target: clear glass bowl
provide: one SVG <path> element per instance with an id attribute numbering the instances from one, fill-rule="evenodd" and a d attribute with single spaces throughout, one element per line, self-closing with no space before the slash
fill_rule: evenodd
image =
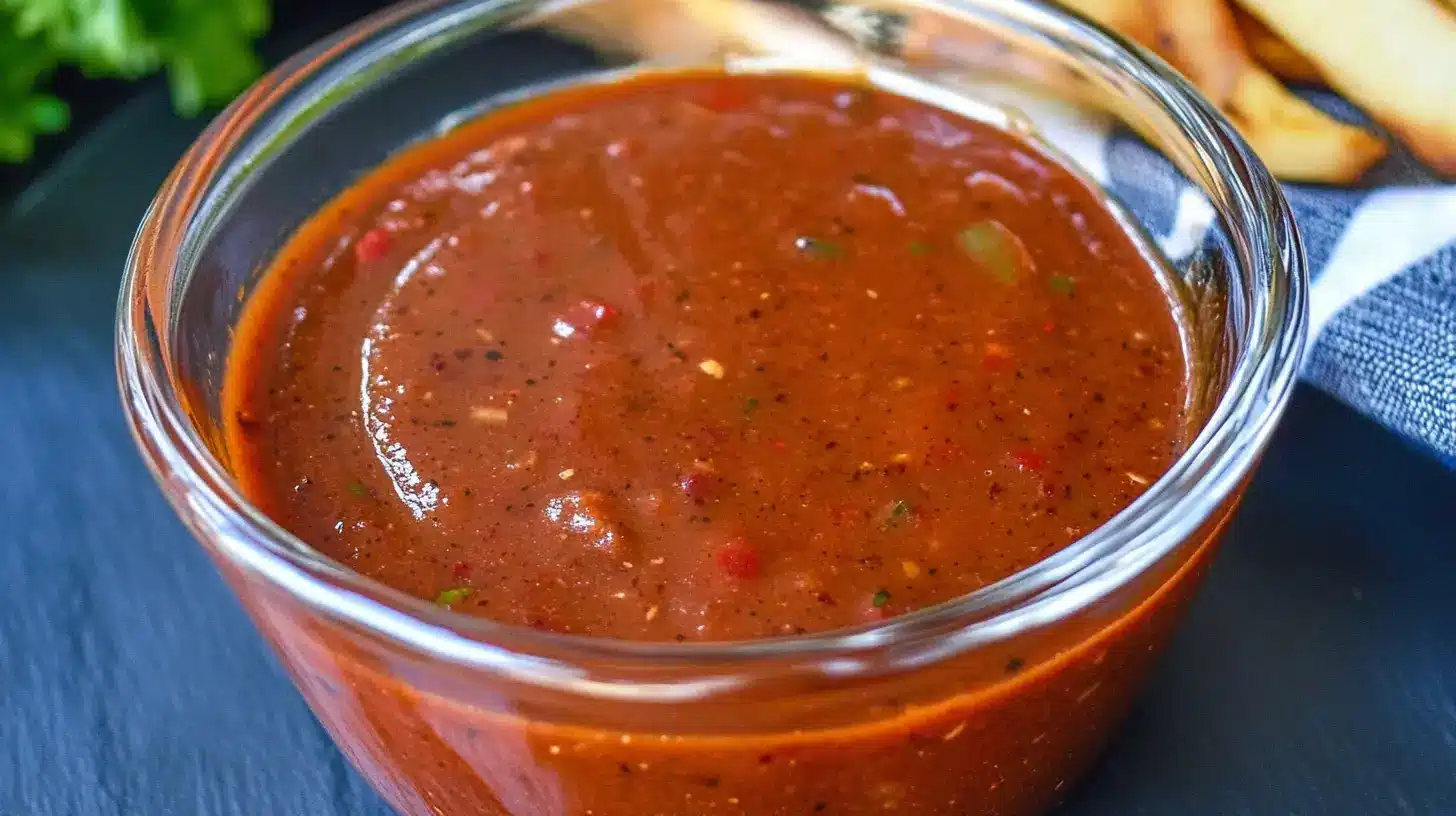
<path id="1" fill-rule="evenodd" d="M 213 557 L 342 749 L 395 807 L 407 814 L 870 813 L 1029 813 L 1046 808 L 1090 763 L 1124 713 L 1183 608 L 1290 393 L 1305 335 L 1307 278 L 1291 214 L 1275 182 L 1214 110 L 1160 62 L 1072 16 L 1037 4 L 999 0 L 874 0 L 874 6 L 826 5 L 814 11 L 747 0 L 593 0 L 569 4 L 528 0 L 437 0 L 388 10 L 291 59 L 248 92 L 212 124 L 169 176 L 139 230 L 120 295 L 117 355 L 125 410 L 144 455 L 175 508 Z M 281 242 L 313 211 L 398 147 L 541 85 L 641 65 L 745 65 L 869 71 L 888 83 L 914 74 L 962 106 L 994 101 L 980 113 L 1062 152 L 1088 175 L 1106 181 L 1109 155 L 1133 162 L 1113 185 L 1129 221 L 1163 244 L 1177 276 L 1197 346 L 1199 434 L 1176 464 L 1131 506 L 1064 552 L 962 599 L 875 625 L 821 635 L 718 645 L 638 644 L 520 629 L 452 614 L 353 573 L 284 531 L 243 500 L 230 477 L 218 417 L 222 370 L 242 304 Z M 1110 152 L 1090 137 L 1114 124 L 1142 135 L 1152 148 L 1124 135 Z"/>

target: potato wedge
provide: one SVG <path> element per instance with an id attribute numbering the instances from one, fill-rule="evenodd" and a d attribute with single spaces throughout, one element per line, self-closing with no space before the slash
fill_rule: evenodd
<path id="1" fill-rule="evenodd" d="M 1362 129 L 1337 122 L 1292 95 L 1250 57 L 1228 7 L 1220 0 L 1066 0 L 1066 6 L 1159 52 L 1183 72 L 1230 117 L 1278 177 L 1289 180 L 1340 183 L 1352 181 L 1386 152 L 1382 142 Z M 747 46 L 750 50 L 802 54 L 811 49 L 823 63 L 851 66 L 858 62 L 853 47 L 821 27 L 816 19 L 788 8 L 727 0 L 679 0 L 665 3 L 639 0 L 638 6 L 613 15 L 578 9 L 552 21 L 559 31 L 618 42 L 624 48 L 662 60 L 699 59 Z M 914 65 L 919 50 L 933 51 L 931 40 L 947 37 L 946 31 L 906 31 L 906 59 Z M 1076 92 L 1075 77 L 1057 77 L 1052 83 Z M 1002 61 L 1012 56 L 993 49 L 990 56 Z"/>
<path id="2" fill-rule="evenodd" d="M 1233 10 L 1234 20 L 1249 51 L 1258 62 L 1277 77 L 1291 82 L 1324 85 L 1324 80 L 1317 67 L 1295 48 L 1270 29 L 1260 20 L 1236 6 Z"/>
<path id="3" fill-rule="evenodd" d="M 1141 44 L 1148 45 L 1154 41 L 1156 34 L 1156 23 L 1152 8 L 1156 0 L 1060 0 L 1061 5 L 1074 11 L 1125 37 Z"/>
<path id="4" fill-rule="evenodd" d="M 1150 46 L 1187 76 L 1216 106 L 1225 107 L 1245 73 L 1254 67 L 1228 9 L 1221 0 L 1165 0 L 1156 6 L 1156 40 Z"/>
<path id="5" fill-rule="evenodd" d="M 1262 159 L 1281 180 L 1333 184 L 1352 184 L 1373 164 L 1387 154 L 1387 147 L 1383 141 L 1364 129 L 1337 121 L 1290 92 L 1267 72 L 1257 68 L 1244 71 L 1223 110 Z"/>
<path id="6" fill-rule="evenodd" d="M 592 4 L 573 7 L 549 17 L 546 25 L 567 36 L 644 56 L 660 63 L 694 63 L 736 52 L 786 54 L 827 69 L 855 67 L 862 62 L 853 44 L 831 34 L 813 14 L 786 5 L 740 0 L 630 0 L 619 7 L 602 9 Z"/>
<path id="7" fill-rule="evenodd" d="M 1383 0 L 1378 3 L 1342 3 L 1336 11 L 1327 0 L 1237 0 L 1241 5 L 1309 58 L 1333 88 L 1371 114 L 1439 173 L 1456 176 L 1456 14 L 1432 0 Z"/>
<path id="8" fill-rule="evenodd" d="M 1367 168 L 1387 153 L 1385 143 L 1367 130 L 1335 120 L 1288 91 L 1282 84 L 1255 62 L 1245 46 L 1229 7 L 1221 0 L 1168 0 L 1158 5 L 1159 49 L 1217 103 L 1279 179 L 1291 181 L 1343 184 L 1354 182 Z"/>
<path id="9" fill-rule="evenodd" d="M 1153 33 L 1148 35 L 1145 21 L 1138 40 L 1182 71 L 1233 122 L 1276 176 L 1289 181 L 1342 184 L 1352 182 L 1387 152 L 1385 144 L 1371 132 L 1335 120 L 1292 94 L 1253 59 L 1246 47 L 1230 9 L 1222 0 L 1163 0 L 1150 6 Z M 1096 4 L 1080 0 L 1069 0 L 1068 5 L 1087 12 Z M 1114 21 L 1093 18 L 1110 28 Z M 1131 30 L 1119 32 L 1132 37 Z"/>
<path id="10" fill-rule="evenodd" d="M 663 62 L 706 60 L 721 54 L 725 45 L 721 34 L 699 24 L 676 3 L 653 0 L 629 0 L 621 4 L 585 4 L 567 8 L 546 18 L 546 25 L 560 34 L 598 47 L 631 55 L 642 55 Z"/>

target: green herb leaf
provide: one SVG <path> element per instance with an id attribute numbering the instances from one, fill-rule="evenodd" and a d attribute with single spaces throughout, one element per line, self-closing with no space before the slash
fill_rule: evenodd
<path id="1" fill-rule="evenodd" d="M 749 397 L 745 400 L 743 412 L 747 416 L 751 415 L 759 406 L 759 400 L 755 397 Z"/>
<path id="2" fill-rule="evenodd" d="M 76 67 L 91 77 L 137 79 L 164 69 L 171 89 L 174 107 L 183 114 L 193 114 L 210 104 L 226 102 L 256 76 L 261 66 L 251 44 L 270 24 L 269 0 L 208 0 L 204 2 L 133 0 L 0 0 L 0 161 L 20 162 L 30 157 L 36 136 L 63 130 L 69 119 L 64 102 L 44 92 L 52 72 L 61 67 Z"/>
<path id="3" fill-rule="evenodd" d="M 436 596 L 435 603 L 447 609 L 466 599 L 473 591 L 471 587 L 462 586 L 443 590 Z"/>
<path id="4" fill-rule="evenodd" d="M 801 236 L 795 239 L 795 247 L 801 251 L 813 257 L 821 259 L 832 259 L 842 257 L 845 253 L 845 249 L 841 244 L 825 239 L 814 238 L 805 236 Z"/>
<path id="5" fill-rule="evenodd" d="M 1050 278 L 1048 283 L 1051 291 L 1061 294 L 1070 295 L 1074 293 L 1075 289 L 1075 280 L 1069 276 L 1061 275 L 1055 275 Z"/>
<path id="6" fill-rule="evenodd" d="M 957 234 L 958 245 L 963 252 L 986 268 L 996 280 L 1005 285 L 1015 284 L 1030 264 L 1030 257 L 1020 239 L 999 221 L 987 219 L 971 224 Z"/>
<path id="7" fill-rule="evenodd" d="M 894 527 L 910 519 L 912 508 L 908 503 L 902 500 L 897 500 L 890 506 L 885 523 L 885 528 L 889 528 Z"/>
<path id="8" fill-rule="evenodd" d="M 36 137 L 50 130 L 44 109 L 49 104 L 64 108 L 64 104 L 54 97 L 44 93 L 40 87 L 59 65 L 60 56 L 56 49 L 43 38 L 34 34 L 20 24 L 24 21 L 0 4 L 0 78 L 0 142 L 0 161 L 18 162 L 27 159 L 33 150 Z"/>
<path id="9" fill-rule="evenodd" d="M 872 597 L 872 605 L 876 608 L 882 608 L 890 601 L 890 594 L 887 590 L 881 589 Z"/>
<path id="10" fill-rule="evenodd" d="M 928 254 L 933 250 L 929 243 L 922 241 L 912 241 L 908 248 L 912 256 L 923 256 Z"/>
<path id="11" fill-rule="evenodd" d="M 346 487 L 347 491 L 352 495 L 358 497 L 365 497 L 369 494 L 366 486 L 359 482 L 350 482 Z"/>

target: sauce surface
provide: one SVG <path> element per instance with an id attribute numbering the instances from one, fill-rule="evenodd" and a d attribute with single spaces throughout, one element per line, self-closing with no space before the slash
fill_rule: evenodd
<path id="1" fill-rule="evenodd" d="M 737 640 L 819 631 L 874 620 L 955 598 L 1042 560 L 1128 505 L 1183 448 L 1188 367 L 1172 298 L 1157 271 L 1090 187 L 1018 137 L 918 101 L 824 77 L 666 74 L 558 91 L 512 106 L 403 153 L 328 205 L 287 244 L 247 305 L 229 364 L 225 412 L 232 465 L 247 497 L 306 542 L 370 577 L 467 614 L 562 632 L 655 641 Z"/>

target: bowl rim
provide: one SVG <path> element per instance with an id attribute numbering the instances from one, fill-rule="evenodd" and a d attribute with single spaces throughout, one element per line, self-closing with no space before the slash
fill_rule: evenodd
<path id="1" fill-rule="evenodd" d="M 774 639 L 705 643 L 649 643 L 538 631 L 454 613 L 380 584 L 309 548 L 244 499 L 189 417 L 167 349 L 175 276 L 189 278 L 199 248 L 222 217 L 220 205 L 273 150 L 286 149 L 287 130 L 369 86 L 346 84 L 373 64 L 510 22 L 555 5 L 549 0 L 430 0 L 385 8 L 285 61 L 253 86 L 210 124 L 171 173 L 145 215 L 129 254 L 118 305 L 116 359 L 123 407 L 142 455 L 176 508 L 215 556 L 280 589 L 330 619 L 440 661 L 533 685 L 601 698 L 656 702 L 689 700 L 739 688 L 764 671 L 816 676 L 837 682 L 926 665 L 1074 614 L 1132 581 L 1193 535 L 1246 479 L 1289 399 L 1306 338 L 1308 275 L 1294 217 L 1277 183 L 1235 131 L 1197 91 L 1162 62 L 1072 13 L 1018 0 L 906 0 L 943 14 L 1054 34 L 1151 97 L 1198 156 L 1203 182 L 1227 196 L 1238 270 L 1268 283 L 1269 292 L 1253 291 L 1245 343 L 1229 373 L 1228 388 L 1186 451 L 1131 505 L 1055 555 L 968 595 L 876 624 Z"/>

